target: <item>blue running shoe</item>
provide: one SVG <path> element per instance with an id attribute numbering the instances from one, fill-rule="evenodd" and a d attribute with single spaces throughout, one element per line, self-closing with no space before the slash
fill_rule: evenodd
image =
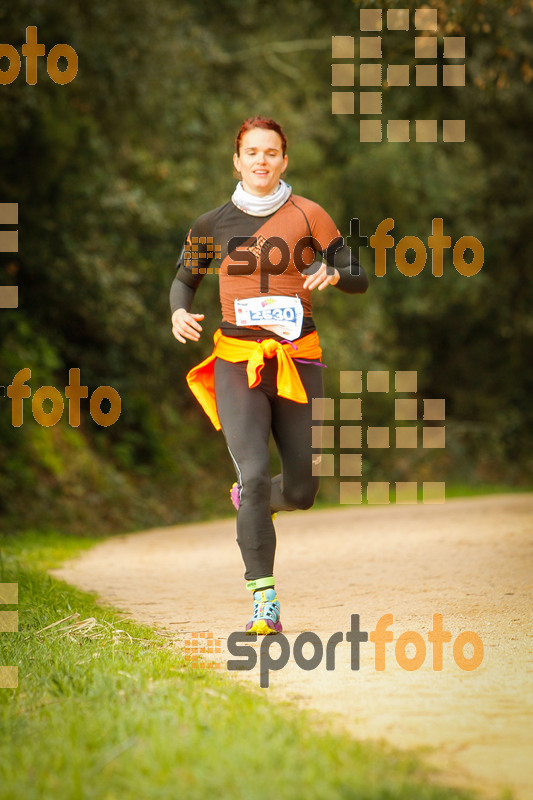
<path id="1" fill-rule="evenodd" d="M 246 625 L 245 633 L 252 634 L 267 635 L 282 632 L 282 625 L 280 619 L 280 604 L 274 588 L 263 590 L 259 589 L 254 592 L 254 602 L 252 619 Z"/>

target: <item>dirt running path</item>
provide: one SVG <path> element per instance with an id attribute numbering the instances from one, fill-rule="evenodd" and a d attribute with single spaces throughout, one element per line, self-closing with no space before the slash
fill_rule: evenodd
<path id="1" fill-rule="evenodd" d="M 298 706 L 319 710 L 358 738 L 383 738 L 399 747 L 423 746 L 429 748 L 427 759 L 444 770 L 447 780 L 477 786 L 494 797 L 504 785 L 513 788 L 519 800 L 533 799 L 532 585 L 533 571 L 533 494 L 448 501 L 445 505 L 368 507 L 280 514 L 276 521 L 278 543 L 276 576 L 285 634 L 292 647 L 287 667 L 270 675 L 269 697 L 293 700 Z M 113 538 L 51 573 L 83 589 L 96 591 L 102 600 L 130 612 L 134 618 L 187 638 L 194 631 L 210 631 L 223 642 L 223 665 L 230 656 L 224 646 L 229 632 L 239 630 L 250 615 L 251 597 L 243 588 L 242 569 L 232 520 L 152 530 Z M 386 645 L 386 670 L 380 673 L 374 669 L 374 644 L 362 643 L 360 671 L 350 669 L 350 645 L 344 640 L 337 646 L 335 671 L 325 670 L 325 658 L 314 671 L 303 671 L 294 663 L 292 644 L 301 631 L 315 631 L 325 643 L 335 631 L 348 632 L 351 614 L 360 614 L 361 630 L 372 631 L 381 616 L 392 612 L 394 643 Z M 434 613 L 440 613 L 453 641 L 462 630 L 476 631 L 484 645 L 484 661 L 475 671 L 463 671 L 455 664 L 451 644 L 445 645 L 443 671 L 434 671 L 427 637 Z M 425 662 L 417 671 L 404 671 L 395 660 L 395 641 L 406 630 L 419 631 L 428 646 Z M 253 671 L 228 674 L 259 686 L 258 666 Z M 279 647 L 271 643 L 272 656 L 278 658 Z M 304 656 L 311 657 L 311 645 L 306 645 Z M 467 644 L 465 657 L 473 651 Z"/>

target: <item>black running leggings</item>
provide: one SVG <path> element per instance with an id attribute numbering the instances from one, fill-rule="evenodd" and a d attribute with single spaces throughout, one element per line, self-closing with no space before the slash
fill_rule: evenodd
<path id="1" fill-rule="evenodd" d="M 247 362 L 232 363 L 217 358 L 215 362 L 215 388 L 217 411 L 228 448 L 236 469 L 240 492 L 240 503 L 237 515 L 237 539 L 245 566 L 245 580 L 251 580 L 273 575 L 276 536 L 271 514 L 280 510 L 306 509 L 312 506 L 318 490 L 319 478 L 312 475 L 312 426 L 322 422 L 312 420 L 312 398 L 323 396 L 322 367 L 315 363 L 294 362 L 306 391 L 308 403 L 302 404 L 278 396 L 276 384 L 277 370 L 277 357 L 266 359 L 261 374 L 261 383 L 253 389 L 249 388 L 246 370 Z M 269 437 L 271 429 L 281 458 L 282 473 L 270 479 Z"/>

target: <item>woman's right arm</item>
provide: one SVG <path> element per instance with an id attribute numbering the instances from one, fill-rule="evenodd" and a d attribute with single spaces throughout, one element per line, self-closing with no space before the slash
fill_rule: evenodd
<path id="1" fill-rule="evenodd" d="M 170 299 L 171 297 L 171 307 L 176 308 L 172 313 L 172 332 L 176 339 L 185 344 L 187 339 L 198 342 L 202 328 L 198 321 L 204 318 L 204 314 L 192 314 L 189 309 L 194 295 L 194 290 L 189 304 L 187 301 L 187 295 L 183 293 L 184 301 L 180 302 L 179 297 L 183 295 L 180 290 L 184 285 L 175 278 L 171 288 Z M 173 307 L 173 299 L 177 305 Z M 174 284 L 178 284 L 177 290 Z"/>
<path id="2" fill-rule="evenodd" d="M 175 277 L 171 286 L 169 299 L 170 303 L 173 334 L 178 341 L 185 344 L 187 339 L 198 342 L 202 328 L 198 321 L 204 318 L 204 314 L 194 314 L 190 311 L 196 291 L 203 277 L 204 272 L 192 272 L 185 255 L 185 247 L 190 241 L 191 232 L 189 232 L 176 266 L 177 270 Z M 211 259 L 202 259 L 198 263 L 199 267 L 207 266 Z"/>

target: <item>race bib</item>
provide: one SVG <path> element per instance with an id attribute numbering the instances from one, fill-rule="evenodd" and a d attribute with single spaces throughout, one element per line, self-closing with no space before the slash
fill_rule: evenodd
<path id="1" fill-rule="evenodd" d="M 234 301 L 236 324 L 240 326 L 258 326 L 275 333 L 290 341 L 298 338 L 301 332 L 304 313 L 301 301 L 298 297 L 284 296 L 270 296 L 266 297 L 257 297 Z"/>

